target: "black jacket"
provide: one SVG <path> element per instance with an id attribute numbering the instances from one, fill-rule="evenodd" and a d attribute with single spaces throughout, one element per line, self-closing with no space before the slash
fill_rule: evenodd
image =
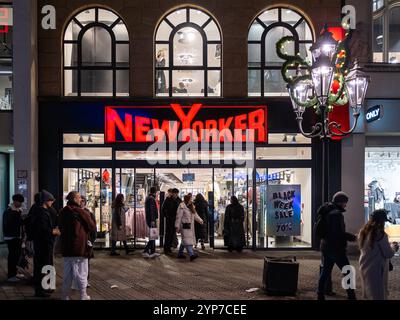
<path id="1" fill-rule="evenodd" d="M 328 204 L 327 208 L 325 208 L 326 212 L 326 228 L 327 228 L 325 236 L 321 240 L 320 248 L 322 252 L 328 253 L 339 254 L 343 254 L 346 252 L 347 242 L 356 240 L 356 236 L 352 234 L 346 232 L 346 230 L 343 213 L 346 211 L 342 208 L 334 204 Z"/>
<path id="2" fill-rule="evenodd" d="M 149 227 L 150 227 L 152 222 L 155 222 L 158 218 L 158 212 L 156 200 L 154 195 L 150 194 L 146 197 L 145 202 L 145 208 L 146 222 Z"/>
<path id="3" fill-rule="evenodd" d="M 245 216 L 244 207 L 239 204 L 229 204 L 226 208 L 224 220 L 224 242 L 225 246 L 236 248 L 243 248 L 245 245 L 245 239 L 244 222 Z"/>
<path id="4" fill-rule="evenodd" d="M 9 206 L 3 215 L 3 236 L 6 237 L 20 238 L 21 236 L 22 219 L 21 215 L 21 211 L 17 210 L 13 207 Z"/>
<path id="5" fill-rule="evenodd" d="M 33 241 L 39 243 L 51 243 L 54 241 L 54 237 L 52 233 L 54 227 L 51 213 L 46 209 L 40 206 L 34 206 L 32 214 L 32 225 Z"/>
<path id="6" fill-rule="evenodd" d="M 162 207 L 162 215 L 168 219 L 166 220 L 171 220 L 172 222 L 172 219 L 175 224 L 175 222 L 177 210 L 181 201 L 179 198 L 174 199 L 173 197 L 167 197 L 164 201 Z"/>

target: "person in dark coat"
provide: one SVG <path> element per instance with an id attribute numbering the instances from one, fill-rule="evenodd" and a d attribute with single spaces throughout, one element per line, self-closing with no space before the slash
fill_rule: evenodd
<path id="1" fill-rule="evenodd" d="M 350 264 L 349 260 L 346 254 L 347 241 L 353 242 L 357 240 L 357 236 L 346 232 L 343 212 L 344 214 L 349 198 L 345 193 L 340 191 L 335 194 L 325 213 L 325 230 L 323 235 L 321 235 L 320 249 L 322 253 L 322 263 L 323 263 L 318 285 L 318 300 L 325 300 L 325 294 L 326 283 L 331 276 L 332 270 L 335 264 L 342 270 L 343 267 Z M 348 300 L 355 300 L 356 298 L 354 289 L 347 289 Z"/>
<path id="2" fill-rule="evenodd" d="M 150 194 L 146 197 L 145 202 L 145 207 L 146 223 L 149 229 L 157 227 L 156 223 L 158 218 L 158 211 L 156 199 L 156 187 L 150 187 Z M 143 255 L 144 258 L 152 258 L 160 256 L 160 254 L 156 252 L 156 247 L 154 239 L 149 239 L 144 250 Z"/>
<path id="3" fill-rule="evenodd" d="M 245 240 L 244 221 L 245 215 L 243 206 L 238 201 L 237 197 L 233 196 L 231 198 L 231 204 L 227 206 L 225 211 L 224 226 L 224 232 L 223 230 L 225 246 L 227 246 L 229 251 L 237 250 L 240 253 L 245 245 Z"/>
<path id="4" fill-rule="evenodd" d="M 3 233 L 4 239 L 7 244 L 8 250 L 8 282 L 17 282 L 21 280 L 17 276 L 17 266 L 19 259 L 21 255 L 21 244 L 22 216 L 21 218 L 22 210 L 22 205 L 24 201 L 24 197 L 20 194 L 15 194 L 12 198 L 12 202 L 4 213 L 3 216 Z"/>
<path id="5" fill-rule="evenodd" d="M 80 300 L 90 300 L 90 296 L 87 295 L 88 260 L 92 253 L 93 248 L 89 240 L 89 235 L 96 230 L 96 225 L 91 218 L 89 213 L 81 208 L 81 198 L 79 193 L 75 191 L 71 191 L 66 198 L 67 204 L 60 212 L 59 218 L 61 234 L 61 249 L 64 260 L 64 270 L 63 275 L 62 300 L 69 300 L 69 295 L 72 283 L 75 282 L 80 293 Z"/>
<path id="6" fill-rule="evenodd" d="M 178 196 L 179 190 L 175 188 L 168 190 L 168 195 L 165 199 L 163 203 L 161 211 L 163 216 L 166 218 L 165 243 L 164 241 L 164 254 L 168 254 L 172 253 L 172 247 L 177 247 L 177 239 L 175 227 L 175 223 L 177 210 L 182 200 Z M 176 245 L 174 246 L 174 241 L 176 241 Z"/>
<path id="7" fill-rule="evenodd" d="M 53 204 L 55 200 L 54 196 L 46 190 L 42 190 L 40 193 L 40 205 L 34 206 L 32 217 L 32 226 L 34 249 L 34 277 L 35 297 L 48 297 L 49 295 L 43 288 L 41 283 L 44 275 L 42 273 L 42 268 L 47 265 L 52 265 L 53 248 L 55 236 L 61 235 L 59 229 L 54 226 L 51 214 L 49 209 Z"/>
<path id="8" fill-rule="evenodd" d="M 197 194 L 195 199 L 194 202 L 195 209 L 197 213 L 203 221 L 203 225 L 197 222 L 195 222 L 195 233 L 196 241 L 195 248 L 197 248 L 197 244 L 200 240 L 202 250 L 205 250 L 205 246 L 204 243 L 206 239 L 206 230 L 208 222 L 208 204 L 203 195 L 199 193 L 200 194 Z"/>

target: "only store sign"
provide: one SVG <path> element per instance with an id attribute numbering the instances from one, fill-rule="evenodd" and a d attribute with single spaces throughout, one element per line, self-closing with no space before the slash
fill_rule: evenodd
<path id="1" fill-rule="evenodd" d="M 269 185 L 267 191 L 268 200 L 267 211 L 267 236 L 301 236 L 301 185 Z"/>

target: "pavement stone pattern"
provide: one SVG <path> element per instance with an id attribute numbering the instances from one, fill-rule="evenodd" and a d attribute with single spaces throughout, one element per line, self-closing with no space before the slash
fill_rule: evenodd
<path id="1" fill-rule="evenodd" d="M 319 274 L 320 253 L 311 251 L 294 251 L 286 252 L 245 250 L 241 253 L 229 253 L 228 251 L 207 249 L 199 252 L 199 258 L 193 262 L 186 260 L 177 259 L 175 255 L 171 256 L 162 255 L 158 258 L 152 259 L 144 259 L 141 255 L 142 251 L 138 249 L 127 257 L 121 249 L 121 256 L 111 257 L 107 251 L 95 251 L 95 258 L 91 260 L 90 285 L 88 292 L 92 299 L 101 300 L 183 300 L 188 299 L 201 300 L 206 299 L 217 300 L 316 300 L 315 292 Z M 276 297 L 267 295 L 261 290 L 264 260 L 265 256 L 274 257 L 295 256 L 300 264 L 299 271 L 298 294 L 293 297 Z M 4 246 L 0 246 L 0 300 L 39 299 L 33 297 L 34 289 L 25 281 L 15 284 L 6 283 L 7 250 Z M 394 267 L 394 271 L 390 272 L 389 285 L 391 301 L 400 299 L 400 258 L 395 256 L 392 260 Z M 341 287 L 341 276 L 339 270 L 336 266 L 333 273 L 333 286 L 337 295 L 333 297 L 327 297 L 327 300 L 343 300 L 347 298 L 345 292 Z M 50 299 L 60 299 L 63 267 L 63 261 L 62 257 L 55 257 L 55 263 L 57 274 L 57 287 Z M 357 288 L 358 298 L 361 299 L 361 283 L 357 274 Z M 357 256 L 351 256 L 351 263 L 358 270 Z M 73 290 L 71 297 L 74 301 L 79 299 L 78 292 Z M 245 291 L 251 288 L 261 288 L 251 294 Z M 28 272 L 32 272 L 32 263 Z"/>

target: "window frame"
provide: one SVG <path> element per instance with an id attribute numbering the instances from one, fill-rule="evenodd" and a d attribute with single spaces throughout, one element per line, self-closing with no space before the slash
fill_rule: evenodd
<path id="1" fill-rule="evenodd" d="M 154 37 L 154 58 L 157 54 L 157 45 L 168 45 L 168 66 L 164 67 L 157 67 L 155 63 L 155 57 L 153 61 L 154 65 L 154 97 L 158 98 L 169 97 L 181 97 L 173 95 L 173 71 L 203 71 L 204 91 L 203 95 L 194 95 L 189 97 L 209 97 L 208 90 L 208 71 L 219 71 L 221 79 L 221 90 L 219 96 L 210 96 L 213 97 L 219 98 L 223 96 L 222 73 L 223 56 L 222 33 L 220 26 L 214 17 L 204 10 L 196 7 L 185 6 L 166 13 L 157 25 Z M 202 37 L 202 53 L 203 57 L 202 65 L 192 66 L 174 66 L 174 38 L 178 31 L 187 27 L 192 28 L 199 32 Z M 221 50 L 220 67 L 210 67 L 208 60 L 208 45 L 214 45 L 221 45 Z M 160 96 L 157 92 L 157 71 L 161 71 L 168 72 L 168 96 Z M 208 16 L 208 19 L 200 26 L 194 22 L 190 22 L 190 10 L 197 10 Z M 220 40 L 208 40 L 206 31 L 204 29 L 213 21 L 218 28 Z M 185 10 L 186 21 L 175 26 L 168 18 L 169 15 L 180 10 Z M 170 32 L 168 40 L 157 40 L 157 36 L 161 25 L 163 22 L 167 23 L 172 29 Z"/>
<path id="2" fill-rule="evenodd" d="M 374 39 L 373 24 L 374 21 L 382 17 L 383 21 L 383 62 L 375 62 L 373 57 L 374 51 L 371 45 L 372 61 L 374 63 L 384 63 L 388 64 L 388 63 L 395 65 L 399 65 L 400 61 L 396 63 L 389 63 L 389 47 L 390 40 L 389 38 L 390 34 L 389 30 L 390 22 L 390 15 L 392 10 L 400 7 L 400 0 L 384 0 L 384 5 L 379 9 L 374 12 L 372 6 L 372 16 L 371 31 L 372 45 L 376 39 Z M 373 6 L 373 3 L 370 5 Z"/>
<path id="3" fill-rule="evenodd" d="M 260 71 L 260 95 L 251 95 L 251 97 L 280 96 L 284 94 L 287 95 L 287 92 L 273 93 L 270 95 L 266 95 L 265 88 L 265 71 L 274 70 L 281 70 L 282 65 L 278 66 L 268 65 L 266 63 L 266 52 L 265 43 L 268 32 L 277 27 L 283 27 L 290 31 L 290 32 L 295 39 L 294 48 L 296 56 L 300 51 L 300 44 L 313 44 L 315 37 L 312 26 L 306 17 L 297 9 L 290 7 L 278 6 L 280 7 L 274 7 L 268 8 L 257 15 L 252 21 L 249 28 L 247 39 L 247 52 L 249 52 L 248 48 L 250 44 L 255 44 L 261 46 L 260 66 L 254 67 L 249 66 L 249 57 L 247 64 L 248 75 L 250 70 Z M 260 17 L 264 12 L 278 9 L 278 20 L 267 26 L 260 18 Z M 312 40 L 301 40 L 296 29 L 302 22 L 305 22 L 311 32 Z M 260 40 L 249 40 L 249 34 L 251 28 L 255 22 L 261 25 L 264 29 Z M 290 10 L 299 15 L 300 18 L 293 26 L 287 22 L 283 21 L 282 10 Z M 289 70 L 296 70 L 296 68 L 289 67 Z M 248 90 L 248 96 L 250 96 L 249 88 Z M 249 81 L 249 75 L 248 77 L 248 83 Z"/>
<path id="4" fill-rule="evenodd" d="M 69 21 L 66 25 L 63 35 L 62 61 L 63 69 L 63 84 L 62 88 L 64 97 L 69 97 L 65 92 L 65 71 L 71 70 L 77 72 L 76 80 L 77 84 L 77 89 L 76 94 L 70 97 L 89 97 L 95 98 L 104 97 L 99 95 L 82 95 L 82 71 L 88 70 L 89 71 L 112 71 L 112 88 L 111 97 L 120 97 L 122 96 L 117 94 L 117 71 L 122 70 L 128 70 L 128 96 L 130 96 L 130 76 L 129 72 L 130 68 L 130 41 L 129 32 L 126 24 L 122 18 L 115 12 L 107 8 L 99 7 L 92 7 L 90 8 L 86 8 L 76 13 Z M 82 39 L 86 32 L 95 27 L 99 27 L 105 29 L 111 37 L 111 64 L 108 66 L 94 66 L 82 65 Z M 77 45 L 77 66 L 65 66 L 65 45 L 67 44 Z M 126 66 L 118 66 L 117 63 L 116 51 L 118 44 L 128 44 L 128 61 Z M 99 9 L 108 11 L 114 14 L 118 17 L 112 24 L 108 25 L 99 21 Z M 95 20 L 85 25 L 83 25 L 76 17 L 81 13 L 87 10 L 92 10 L 95 9 Z M 128 40 L 117 40 L 113 29 L 119 22 L 123 23 L 127 31 Z M 80 28 L 78 35 L 76 40 L 65 40 L 67 30 L 69 26 L 74 21 Z"/>

